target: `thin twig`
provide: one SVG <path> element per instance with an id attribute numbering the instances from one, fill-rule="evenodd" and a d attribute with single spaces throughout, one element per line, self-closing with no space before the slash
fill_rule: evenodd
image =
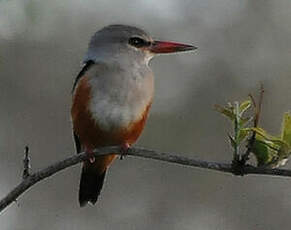
<path id="1" fill-rule="evenodd" d="M 249 96 L 250 97 L 252 102 L 255 109 L 254 126 L 254 128 L 257 128 L 259 123 L 261 111 L 261 106 L 262 108 L 264 89 L 262 83 L 260 89 L 260 94 L 259 98 L 258 105 L 256 103 L 254 98 L 250 93 Z M 256 133 L 257 132 L 253 131 L 251 136 L 248 142 L 247 149 L 241 160 L 243 165 L 249 160 L 249 156 L 253 148 L 255 141 L 256 137 Z"/>
<path id="2" fill-rule="evenodd" d="M 263 96 L 265 91 L 263 85 L 264 84 L 261 84 L 260 89 L 260 94 L 258 107 L 258 111 L 256 115 L 257 115 L 256 127 L 257 127 L 260 119 L 261 109 L 263 101 Z"/>
<path id="3" fill-rule="evenodd" d="M 252 94 L 247 95 L 251 98 L 252 103 L 255 109 L 257 107 L 256 102 Z"/>
<path id="4" fill-rule="evenodd" d="M 24 181 L 30 174 L 29 170 L 30 168 L 30 164 L 29 151 L 29 147 L 27 146 L 25 146 L 24 154 L 23 165 L 24 168 L 22 176 L 22 177 Z"/>
<path id="5" fill-rule="evenodd" d="M 66 168 L 70 167 L 87 159 L 93 156 L 89 156 L 85 153 L 80 153 L 80 154 L 71 156 L 61 161 L 55 163 L 30 175 L 19 184 L 3 198 L 0 202 L 0 212 L 2 211 L 22 194 L 32 186 L 38 182 L 53 175 L 58 172 Z M 211 162 L 199 160 L 194 159 L 182 156 L 182 154 L 176 153 L 175 154 L 171 153 L 160 152 L 143 148 L 137 147 L 133 147 L 128 150 L 127 155 L 135 156 L 145 158 L 157 160 L 174 163 L 182 165 L 201 168 L 234 174 L 236 173 L 235 169 L 232 166 L 232 164 L 226 163 Z M 291 177 L 291 170 L 279 169 L 272 169 L 268 168 L 256 167 L 249 165 L 244 165 L 243 171 L 244 175 L 249 174 L 259 174 L 277 176 L 282 176 Z M 123 150 L 118 146 L 113 146 L 111 147 L 107 147 L 99 148 L 94 151 L 94 155 L 97 157 L 103 155 L 109 155 L 115 153 L 119 155 L 124 154 Z"/>

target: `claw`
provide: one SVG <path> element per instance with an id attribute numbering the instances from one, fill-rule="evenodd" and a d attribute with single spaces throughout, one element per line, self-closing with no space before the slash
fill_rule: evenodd
<path id="1" fill-rule="evenodd" d="M 91 164 L 95 162 L 95 157 L 91 157 L 90 156 L 89 161 Z"/>
<path id="2" fill-rule="evenodd" d="M 128 151 L 129 147 L 130 149 L 130 144 L 126 143 L 125 143 L 121 145 L 121 151 L 120 160 L 124 160 L 122 159 L 127 155 Z"/>
<path id="3" fill-rule="evenodd" d="M 95 162 L 95 158 L 93 150 L 90 148 L 86 148 L 86 153 L 89 155 L 91 155 L 89 159 L 89 161 L 91 164 Z"/>

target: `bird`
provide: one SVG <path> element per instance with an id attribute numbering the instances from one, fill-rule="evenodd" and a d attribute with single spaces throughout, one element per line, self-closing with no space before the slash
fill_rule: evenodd
<path id="1" fill-rule="evenodd" d="M 71 116 L 76 152 L 80 153 L 84 151 L 91 157 L 83 162 L 79 188 L 79 204 L 82 207 L 89 203 L 95 204 L 102 189 L 106 172 L 109 166 L 117 156 L 116 152 L 110 155 L 94 157 L 93 152 L 95 148 L 110 146 L 120 146 L 125 153 L 137 140 L 141 134 L 146 122 L 153 99 L 154 91 L 154 76 L 148 62 L 155 56 L 159 54 L 164 54 L 195 50 L 196 46 L 174 42 L 154 40 L 149 34 L 142 29 L 133 26 L 121 25 L 109 25 L 96 32 L 92 37 L 89 43 L 87 52 L 83 60 L 83 67 L 75 79 L 72 91 L 72 97 Z"/>

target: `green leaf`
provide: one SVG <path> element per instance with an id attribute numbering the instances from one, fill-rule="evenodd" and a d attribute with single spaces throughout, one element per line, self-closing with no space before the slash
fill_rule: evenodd
<path id="1" fill-rule="evenodd" d="M 281 147 L 288 147 L 288 144 L 286 142 L 279 138 L 271 135 L 266 132 L 266 131 L 261 128 L 250 128 L 250 130 L 255 131 L 257 135 L 264 137 L 262 138 L 270 142 L 272 142 L 272 143 Z"/>
<path id="2" fill-rule="evenodd" d="M 290 146 L 291 146 L 291 117 L 290 113 L 285 113 L 283 117 L 282 127 L 281 134 L 281 139 L 285 142 Z"/>
<path id="3" fill-rule="evenodd" d="M 286 162 L 286 154 L 289 153 L 290 149 L 288 144 L 281 139 L 277 137 L 275 137 L 269 134 L 264 130 L 261 128 L 244 128 L 247 132 L 251 131 L 255 131 L 257 135 L 253 146 L 252 151 L 255 156 L 256 157 L 258 166 L 270 167 L 274 168 L 279 166 Z"/>
<path id="4" fill-rule="evenodd" d="M 227 117 L 231 120 L 234 120 L 235 119 L 235 115 L 232 108 L 228 107 L 224 107 L 219 105 L 215 105 L 215 110 L 219 112 Z"/>
<path id="5" fill-rule="evenodd" d="M 245 100 L 247 101 L 242 102 L 239 107 L 240 116 L 242 116 L 244 112 L 245 112 L 249 109 L 251 105 L 251 101 L 249 100 Z"/>
<path id="6" fill-rule="evenodd" d="M 257 135 L 256 134 L 256 139 L 252 150 L 257 160 L 258 166 L 265 166 L 273 168 L 281 166 L 285 164 L 291 152 L 291 150 L 290 145 L 283 140 L 277 137 L 270 135 L 264 130 L 260 128 L 246 128 L 246 130 L 251 130 L 256 131 Z"/>
<path id="7" fill-rule="evenodd" d="M 253 146 L 252 151 L 253 152 L 255 156 L 257 161 L 257 165 L 260 166 L 265 166 L 269 164 L 272 160 L 273 158 L 273 153 L 263 141 L 256 139 Z"/>
<path id="8" fill-rule="evenodd" d="M 232 147 L 235 148 L 236 148 L 237 145 L 233 137 L 229 134 L 228 135 L 229 139 Z"/>
<path id="9" fill-rule="evenodd" d="M 249 134 L 249 132 L 245 129 L 241 129 L 239 130 L 238 139 L 238 144 L 242 143 L 247 137 Z"/>
<path id="10" fill-rule="evenodd" d="M 248 125 L 249 122 L 253 120 L 253 117 L 247 117 L 245 118 L 241 118 L 239 123 L 240 127 L 242 127 Z"/>

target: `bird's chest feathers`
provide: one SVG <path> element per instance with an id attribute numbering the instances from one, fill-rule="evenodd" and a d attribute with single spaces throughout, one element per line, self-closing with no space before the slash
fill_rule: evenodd
<path id="1" fill-rule="evenodd" d="M 93 118 L 100 128 L 106 131 L 118 130 L 127 128 L 132 124 L 142 119 L 148 107 L 151 103 L 153 94 L 153 80 L 151 76 L 143 77 L 137 74 L 129 76 L 123 75 L 118 75 L 104 76 L 104 78 L 92 78 L 90 82 L 91 88 L 91 98 L 89 108 Z"/>

